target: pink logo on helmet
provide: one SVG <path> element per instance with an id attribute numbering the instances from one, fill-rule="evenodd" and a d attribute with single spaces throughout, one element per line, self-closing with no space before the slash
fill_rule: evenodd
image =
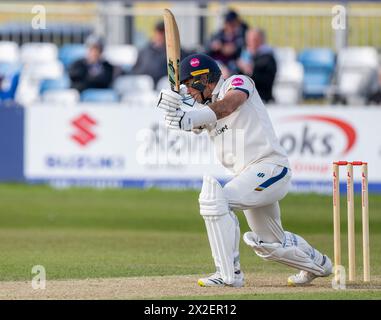
<path id="1" fill-rule="evenodd" d="M 198 67 L 200 64 L 200 62 L 198 58 L 192 58 L 190 61 L 190 65 L 193 67 Z"/>
<path id="2" fill-rule="evenodd" d="M 244 84 L 244 80 L 240 78 L 236 77 L 238 78 L 234 78 L 231 83 L 233 86 L 242 86 Z"/>

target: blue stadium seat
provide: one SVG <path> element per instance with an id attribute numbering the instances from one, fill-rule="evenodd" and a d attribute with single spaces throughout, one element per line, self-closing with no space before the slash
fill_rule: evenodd
<path id="1" fill-rule="evenodd" d="M 15 96 L 20 80 L 21 65 L 17 63 L 0 63 L 0 77 L 1 81 L 0 92 L 0 101 L 11 99 L 11 100 L 15 98 Z"/>
<path id="2" fill-rule="evenodd" d="M 305 98 L 320 98 L 325 96 L 330 85 L 332 76 L 334 72 L 335 66 L 335 54 L 331 49 L 327 48 L 317 48 L 315 49 L 306 49 L 300 52 L 298 57 L 298 61 L 303 65 L 304 73 L 303 90 L 303 94 Z"/>
<path id="3" fill-rule="evenodd" d="M 65 68 L 69 68 L 70 64 L 77 60 L 82 58 L 85 57 L 86 53 L 86 49 L 85 45 L 81 44 L 65 44 L 59 49 L 59 53 L 58 56 L 60 61 L 61 61 Z"/>
<path id="4" fill-rule="evenodd" d="M 64 77 L 56 79 L 46 79 L 41 81 L 40 88 L 40 94 L 42 94 L 47 91 L 51 90 L 55 90 L 68 89 L 70 86 L 70 80 L 67 76 L 65 77 Z"/>
<path id="5" fill-rule="evenodd" d="M 118 102 L 118 96 L 114 90 L 110 89 L 87 89 L 82 92 L 80 97 L 82 102 L 100 102 L 98 103 L 107 102 Z"/>

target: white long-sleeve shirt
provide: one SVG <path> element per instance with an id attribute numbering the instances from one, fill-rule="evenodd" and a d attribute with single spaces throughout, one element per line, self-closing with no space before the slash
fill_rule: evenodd
<path id="1" fill-rule="evenodd" d="M 265 162 L 280 165 L 285 167 L 289 167 L 288 159 L 285 151 L 281 146 L 275 133 L 267 111 L 256 89 L 252 79 L 243 75 L 233 75 L 224 81 L 220 80 L 213 92 L 212 102 L 223 99 L 226 94 L 229 90 L 240 90 L 248 94 L 248 99 L 232 113 L 228 116 L 218 120 L 215 126 L 206 128 L 215 147 L 216 154 L 222 165 L 234 173 L 238 174 L 249 165 L 253 163 Z"/>

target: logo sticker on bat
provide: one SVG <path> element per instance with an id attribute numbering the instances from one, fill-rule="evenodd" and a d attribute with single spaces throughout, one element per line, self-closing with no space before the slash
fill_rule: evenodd
<path id="1" fill-rule="evenodd" d="M 179 81 L 179 74 L 177 74 L 177 79 L 175 79 L 176 77 L 174 64 L 172 60 L 169 60 L 168 63 L 168 75 L 169 81 L 171 85 L 171 87 L 174 87 L 176 83 L 176 80 Z M 177 60 L 176 62 L 177 70 L 179 66 L 179 60 Z"/>

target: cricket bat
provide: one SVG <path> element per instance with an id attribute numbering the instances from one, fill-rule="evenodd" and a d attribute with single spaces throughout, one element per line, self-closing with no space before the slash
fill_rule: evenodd
<path id="1" fill-rule="evenodd" d="M 166 48 L 167 63 L 168 77 L 170 84 L 172 90 L 179 93 L 180 89 L 180 76 L 179 72 L 180 62 L 180 40 L 178 28 L 175 18 L 173 14 L 170 10 L 166 9 L 165 8 L 163 16 L 164 20 Z"/>

